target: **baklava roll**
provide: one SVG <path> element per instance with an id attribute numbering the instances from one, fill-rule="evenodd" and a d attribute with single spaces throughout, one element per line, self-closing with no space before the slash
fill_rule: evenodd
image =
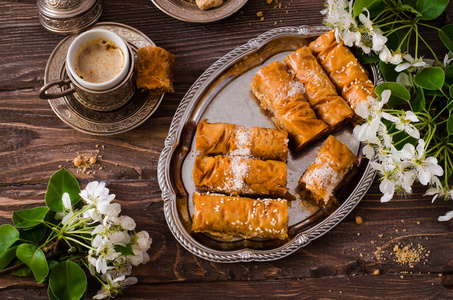
<path id="1" fill-rule="evenodd" d="M 308 168 L 302 176 L 299 182 L 300 184 L 302 197 L 307 197 L 312 199 L 320 206 L 324 207 L 328 205 L 335 192 L 339 187 L 348 172 L 358 165 L 358 158 L 349 150 L 347 146 L 343 144 L 333 136 L 329 136 L 319 150 L 317 154 L 315 162 Z"/>
<path id="2" fill-rule="evenodd" d="M 228 238 L 239 236 L 245 238 L 268 238 L 287 239 L 288 208 L 286 200 L 279 199 L 275 200 L 269 199 L 257 200 L 249 198 L 218 195 L 193 193 L 194 210 L 192 228 L 192 232 L 201 232 L 223 237 Z"/>
<path id="3" fill-rule="evenodd" d="M 335 87 L 320 65 L 316 58 L 308 47 L 304 46 L 287 56 L 284 61 L 294 74 L 296 79 L 303 83 L 305 88 L 305 94 L 308 99 L 311 106 L 319 118 L 329 125 L 332 129 L 336 129 L 351 120 L 354 115 L 353 111 L 343 98 L 339 96 Z"/>
<path id="4" fill-rule="evenodd" d="M 277 160 L 286 161 L 288 150 L 288 137 L 287 132 L 283 130 L 255 127 L 248 128 L 238 125 L 223 123 L 208 123 L 205 119 L 197 125 L 196 146 L 196 150 L 205 155 L 215 155 L 219 154 L 233 156 L 238 156 L 251 157 L 268 160 Z"/>
<path id="5" fill-rule="evenodd" d="M 366 100 L 370 96 L 376 98 L 374 86 L 363 67 L 359 63 L 355 57 L 347 47 L 341 42 L 337 43 L 334 33 L 335 32 L 331 31 L 314 40 L 309 46 L 312 51 L 316 56 L 318 60 L 337 88 L 345 100 L 347 100 L 350 105 L 354 110 L 359 102 Z"/>
<path id="6" fill-rule="evenodd" d="M 235 195 L 251 195 L 262 196 L 285 197 L 287 190 L 286 186 L 287 176 L 286 163 L 280 161 L 270 160 L 262 160 L 238 157 L 215 156 L 215 157 L 200 155 L 196 157 L 193 173 L 195 187 L 202 191 L 219 192 Z"/>
<path id="7" fill-rule="evenodd" d="M 311 108 L 309 103 L 304 96 L 304 89 L 303 84 L 296 80 L 288 73 L 284 64 L 276 61 L 260 69 L 253 78 L 250 86 L 254 94 L 260 102 L 262 108 L 268 111 L 272 114 L 272 119 L 276 126 L 287 131 L 294 145 L 295 151 L 300 150 L 315 140 L 321 137 L 329 130 L 329 126 L 323 121 L 317 118 L 315 113 Z"/>

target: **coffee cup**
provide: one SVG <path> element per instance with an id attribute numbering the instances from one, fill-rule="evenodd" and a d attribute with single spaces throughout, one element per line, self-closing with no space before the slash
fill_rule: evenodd
<path id="1" fill-rule="evenodd" d="M 71 44 L 68 49 L 65 65 L 66 72 L 69 78 L 65 80 L 58 80 L 50 82 L 41 88 L 39 97 L 43 99 L 53 99 L 73 94 L 76 99 L 85 106 L 94 110 L 103 111 L 111 111 L 119 108 L 126 104 L 133 95 L 135 91 L 134 70 L 135 63 L 132 52 L 128 44 L 119 36 L 111 31 L 102 29 L 94 29 L 79 35 Z M 47 91 L 54 86 L 71 86 L 69 88 L 57 93 L 48 93 Z"/>

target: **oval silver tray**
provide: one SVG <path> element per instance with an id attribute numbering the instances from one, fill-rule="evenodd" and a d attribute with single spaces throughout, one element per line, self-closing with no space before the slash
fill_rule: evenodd
<path id="1" fill-rule="evenodd" d="M 191 232 L 191 216 L 193 212 L 192 194 L 195 190 L 192 175 L 193 166 L 196 155 L 194 138 L 197 123 L 205 118 L 212 122 L 226 122 L 247 126 L 274 127 L 271 121 L 261 109 L 251 93 L 249 83 L 259 68 L 275 60 L 282 61 L 289 53 L 306 44 L 329 29 L 323 26 L 315 27 L 300 26 L 278 28 L 267 32 L 230 52 L 216 62 L 203 73 L 188 91 L 179 106 L 172 121 L 158 165 L 158 178 L 164 202 L 164 212 L 170 230 L 181 245 L 193 254 L 211 261 L 227 263 L 253 261 L 267 261 L 279 259 L 288 255 L 328 232 L 350 213 L 359 202 L 372 184 L 375 174 L 366 159 L 361 159 L 358 171 L 336 193 L 337 203 L 329 208 L 321 209 L 300 198 L 297 192 L 298 179 L 314 160 L 322 141 L 297 153 L 290 152 L 287 163 L 288 179 L 287 186 L 290 194 L 294 196 L 289 205 L 288 240 L 236 239 L 226 240 L 204 234 Z M 352 136 L 352 126 L 348 126 L 333 134 L 361 157 L 361 144 Z M 376 68 L 371 69 L 376 85 L 381 80 Z"/>

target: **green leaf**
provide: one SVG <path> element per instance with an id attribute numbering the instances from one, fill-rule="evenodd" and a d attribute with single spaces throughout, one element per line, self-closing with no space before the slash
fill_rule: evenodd
<path id="1" fill-rule="evenodd" d="M 23 240 L 27 241 L 34 244 L 39 244 L 43 239 L 44 238 L 47 231 L 47 227 L 45 225 L 41 224 L 29 230 L 22 230 L 20 233 L 20 239 Z"/>
<path id="2" fill-rule="evenodd" d="M 48 287 L 48 294 L 49 300 L 59 300 L 55 295 L 51 289 L 50 284 Z"/>
<path id="3" fill-rule="evenodd" d="M 412 108 L 414 112 L 420 112 L 424 110 L 426 106 L 426 103 L 423 89 L 417 86 L 416 87 L 416 94 L 412 102 Z"/>
<path id="4" fill-rule="evenodd" d="M 36 207 L 36 208 L 20 210 L 21 211 L 14 211 L 12 215 L 12 219 L 14 224 L 16 228 L 28 228 L 33 227 L 41 223 L 44 219 L 49 209 L 48 207 Z"/>
<path id="5" fill-rule="evenodd" d="M 445 74 L 441 67 L 431 67 L 430 68 L 424 69 L 418 73 L 416 74 L 414 79 L 416 84 L 421 87 L 428 90 L 438 90 L 442 88 L 444 84 L 445 78 Z"/>
<path id="6" fill-rule="evenodd" d="M 85 274 L 81 267 L 75 263 L 71 261 L 66 261 L 58 264 L 52 271 L 49 278 L 49 286 L 51 290 L 58 299 L 73 300 L 78 300 L 82 297 L 85 292 L 87 285 L 87 279 Z"/>
<path id="7" fill-rule="evenodd" d="M 64 208 L 62 200 L 62 197 L 65 192 L 69 194 L 72 204 L 75 205 L 80 199 L 79 192 L 80 194 L 80 188 L 78 183 L 74 176 L 65 169 L 63 168 L 58 171 L 50 178 L 47 190 L 45 197 L 46 203 L 49 208 L 54 211 L 63 211 Z"/>
<path id="8" fill-rule="evenodd" d="M 418 0 L 415 7 L 418 12 L 420 12 L 421 16 L 419 18 L 422 20 L 431 20 L 436 18 L 442 14 L 449 2 L 449 0 Z"/>
<path id="9" fill-rule="evenodd" d="M 381 97 L 381 93 L 385 90 L 391 90 L 391 95 L 387 104 L 387 107 L 392 108 L 399 104 L 410 101 L 411 97 L 410 93 L 405 87 L 400 84 L 393 82 L 386 82 L 381 84 L 376 87 L 376 93 Z"/>
<path id="10" fill-rule="evenodd" d="M 16 276 L 19 276 L 24 277 L 31 276 L 34 274 L 28 266 L 23 266 L 13 271 L 12 271 L 11 275 L 12 274 Z"/>
<path id="11" fill-rule="evenodd" d="M 357 52 L 357 56 L 361 64 L 368 64 L 375 63 L 380 61 L 379 56 L 370 52 L 370 55 L 366 54 L 361 50 L 358 50 Z"/>
<path id="12" fill-rule="evenodd" d="M 442 41 L 447 48 L 452 52 L 453 52 L 453 24 L 450 24 L 443 27 L 442 28 L 439 32 L 439 36 Z"/>
<path id="13" fill-rule="evenodd" d="M 448 67 L 444 69 L 445 75 L 449 77 L 453 77 L 453 65 L 452 65 L 448 66 Z"/>
<path id="14" fill-rule="evenodd" d="M 397 77 L 399 73 L 398 73 L 393 69 L 395 69 L 395 65 L 391 64 L 387 64 L 381 61 L 379 63 L 379 67 L 383 76 L 386 81 L 390 81 L 395 82 Z"/>
<path id="15" fill-rule="evenodd" d="M 452 135 L 453 133 L 453 115 L 451 112 L 447 122 L 447 131 L 449 135 Z"/>
<path id="16" fill-rule="evenodd" d="M 58 266 L 58 262 L 54 260 L 49 260 L 48 263 L 49 270 L 51 270 L 55 268 L 56 266 L 57 264 Z"/>
<path id="17" fill-rule="evenodd" d="M 7 249 L 17 241 L 19 237 L 19 233 L 16 228 L 10 225 L 6 224 L 1 226 L 0 227 L 0 255 L 3 255 Z"/>
<path id="18" fill-rule="evenodd" d="M 132 245 L 130 244 L 125 245 L 127 246 L 115 245 L 114 247 L 115 251 L 120 253 L 125 256 L 131 256 L 135 255 L 132 249 Z"/>
<path id="19" fill-rule="evenodd" d="M 11 247 L 5 252 L 0 257 L 0 270 L 2 270 L 7 266 L 9 265 L 12 260 L 16 257 L 16 250 L 18 246 L 13 246 L 15 247 Z"/>
<path id="20" fill-rule="evenodd" d="M 36 280 L 39 283 L 43 282 L 48 274 L 49 271 L 47 261 L 44 254 L 41 249 L 37 248 L 35 245 L 27 244 L 22 244 L 18 246 L 16 253 L 17 257 L 23 262 L 31 269 Z"/>
<path id="21" fill-rule="evenodd" d="M 382 0 L 356 0 L 354 3 L 353 7 L 354 17 L 356 17 L 363 12 L 364 7 L 365 8 L 369 10 L 375 8 L 380 4 L 382 3 Z"/>

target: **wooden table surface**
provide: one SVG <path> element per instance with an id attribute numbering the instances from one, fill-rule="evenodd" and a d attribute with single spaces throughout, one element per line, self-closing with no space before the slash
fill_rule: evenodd
<path id="1" fill-rule="evenodd" d="M 135 268 L 132 274 L 138 277 L 139 283 L 117 298 L 226 298 L 230 297 L 253 298 L 329 298 L 442 299 L 453 298 L 453 288 L 441 284 L 449 279 L 447 273 L 453 271 L 453 222 L 438 222 L 436 217 L 453 208 L 453 201 L 431 203 L 431 199 L 423 196 L 426 187 L 416 185 L 412 197 L 397 197 L 388 203 L 381 203 L 377 179 L 355 210 L 332 231 L 286 258 L 271 262 L 222 264 L 205 261 L 189 253 L 174 238 L 166 224 L 156 170 L 159 156 L 173 116 L 182 98 L 194 81 L 215 61 L 230 51 L 267 30 L 281 26 L 320 25 L 322 18 L 320 12 L 324 3 L 319 0 L 281 0 L 281 9 L 263 0 L 249 0 L 239 12 L 224 20 L 210 24 L 190 24 L 172 18 L 157 9 L 150 0 L 107 0 L 100 21 L 120 22 L 134 27 L 148 35 L 155 43 L 176 55 L 175 74 L 175 93 L 167 94 L 155 114 L 142 125 L 129 132 L 110 137 L 96 137 L 78 132 L 62 122 L 53 112 L 48 102 L 37 98 L 37 93 L 43 82 L 46 62 L 53 49 L 63 37 L 47 31 L 39 24 L 36 0 L 7 1 L 0 0 L 0 224 L 10 224 L 11 211 L 43 205 L 48 178 L 62 166 L 73 172 L 83 188 L 89 180 L 103 180 L 122 206 L 123 212 L 136 220 L 138 230 L 147 230 L 153 239 L 149 263 Z M 47 297 L 46 286 L 36 284 L 32 278 L 1 275 L 0 280 L 0 299 L 43 299 Z M 78 154 L 88 154 L 97 149 L 95 145 L 103 145 L 101 165 L 105 167 L 94 174 L 77 174 L 71 162 Z M 396 263 L 393 251 L 396 244 L 424 247 L 427 256 L 412 267 Z M 446 24 L 453 13 L 451 5 L 438 22 Z M 99 287 L 92 281 L 88 296 L 95 294 Z M 433 45 L 441 46 L 435 35 L 430 35 L 429 40 Z M 355 222 L 356 215 L 363 218 L 363 223 L 359 225 Z M 263 11 L 264 20 L 260 21 L 256 14 Z"/>

